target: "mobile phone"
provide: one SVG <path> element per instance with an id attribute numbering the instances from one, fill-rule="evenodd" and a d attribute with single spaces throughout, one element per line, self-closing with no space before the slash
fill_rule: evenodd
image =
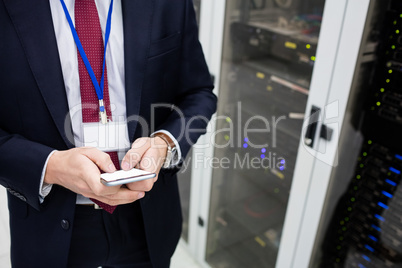
<path id="1" fill-rule="evenodd" d="M 121 170 L 111 173 L 107 173 L 101 174 L 101 179 L 100 179 L 103 184 L 107 186 L 112 186 L 121 185 L 133 182 L 149 179 L 156 177 L 156 175 L 157 174 L 146 171 L 134 168 L 128 171 Z"/>

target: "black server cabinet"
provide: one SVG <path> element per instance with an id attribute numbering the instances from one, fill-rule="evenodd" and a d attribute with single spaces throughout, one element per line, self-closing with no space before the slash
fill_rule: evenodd
<path id="1" fill-rule="evenodd" d="M 356 128 L 360 130 L 364 138 L 362 149 L 356 162 L 356 166 L 346 191 L 340 199 L 333 214 L 321 247 L 322 253 L 318 267 L 356 267 L 363 268 L 402 267 L 402 186 L 400 182 L 402 178 L 402 44 L 402 0 L 380 1 L 379 6 L 385 10 L 380 14 L 379 26 L 380 32 L 373 36 L 379 44 L 377 50 L 377 59 L 366 89 L 362 90 L 361 99 L 361 108 L 354 113 Z"/>

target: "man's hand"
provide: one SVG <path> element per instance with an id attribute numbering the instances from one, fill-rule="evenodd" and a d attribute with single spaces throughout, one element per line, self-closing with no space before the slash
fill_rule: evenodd
<path id="1" fill-rule="evenodd" d="M 155 178 L 145 180 L 131 183 L 127 184 L 127 186 L 130 190 L 137 191 L 142 191 L 147 192 L 152 189 L 154 184 L 158 178 L 158 174 L 164 162 L 167 154 L 167 144 L 162 138 L 158 137 L 152 138 L 140 138 L 135 141 L 132 146 L 131 150 L 129 150 L 125 156 L 122 161 L 122 170 L 129 170 L 135 167 L 137 168 L 157 174 Z"/>
<path id="2" fill-rule="evenodd" d="M 57 184 L 62 186 L 86 197 L 95 199 L 112 206 L 117 205 L 131 203 L 141 198 L 145 195 L 144 191 L 134 191 L 118 186 L 105 186 L 100 181 L 100 169 L 106 172 L 114 172 L 116 169 L 108 154 L 94 148 L 76 148 L 65 151 L 56 151 L 50 158 L 46 170 L 44 182 L 50 184 Z"/>

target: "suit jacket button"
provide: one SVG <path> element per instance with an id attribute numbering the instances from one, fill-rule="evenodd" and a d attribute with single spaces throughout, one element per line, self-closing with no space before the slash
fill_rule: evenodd
<path id="1" fill-rule="evenodd" d="M 68 221 L 64 219 L 61 221 L 61 225 L 64 230 L 68 230 L 70 226 L 70 225 L 69 221 Z"/>

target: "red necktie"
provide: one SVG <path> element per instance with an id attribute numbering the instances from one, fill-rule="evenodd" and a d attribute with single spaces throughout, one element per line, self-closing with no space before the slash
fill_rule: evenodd
<path id="1" fill-rule="evenodd" d="M 75 0 L 75 27 L 81 42 L 98 82 L 101 80 L 103 63 L 104 49 L 104 45 L 100 23 L 96 5 L 94 0 Z M 87 123 L 100 122 L 99 109 L 99 101 L 94 86 L 83 61 L 78 52 L 78 58 L 82 111 L 83 123 Z M 105 65 L 104 82 L 104 103 L 108 119 L 111 119 L 110 101 L 109 96 L 108 87 L 107 70 Z M 97 200 L 90 199 L 111 214 L 116 207 L 108 205 Z M 116 168 L 120 170 L 120 167 L 117 152 L 110 152 L 109 154 Z"/>

